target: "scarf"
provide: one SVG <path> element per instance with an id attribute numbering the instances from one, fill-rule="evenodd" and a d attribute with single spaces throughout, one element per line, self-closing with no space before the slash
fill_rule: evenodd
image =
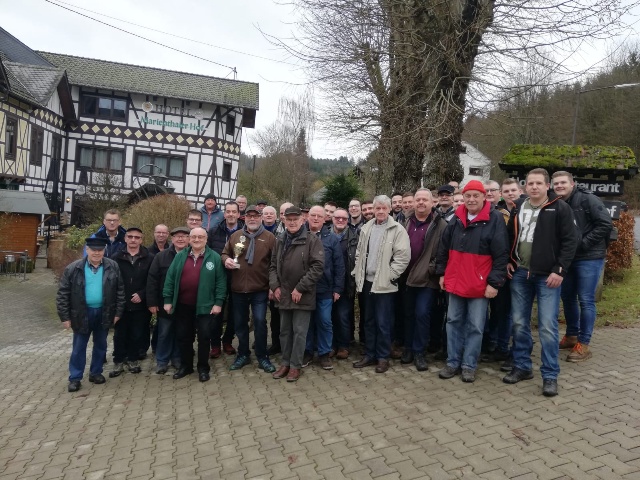
<path id="1" fill-rule="evenodd" d="M 255 248 L 255 238 L 265 231 L 262 223 L 257 230 L 253 234 L 247 229 L 246 224 L 243 228 L 243 232 L 250 240 L 249 246 L 245 255 L 246 260 L 248 265 L 252 265 L 253 264 Z"/>

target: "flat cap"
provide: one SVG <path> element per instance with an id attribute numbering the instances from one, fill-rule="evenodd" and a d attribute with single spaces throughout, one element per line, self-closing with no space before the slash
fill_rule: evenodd
<path id="1" fill-rule="evenodd" d="M 455 189 L 452 185 L 446 184 L 448 185 L 442 185 L 442 186 L 438 188 L 437 192 L 438 194 L 443 193 L 448 193 L 452 195 L 454 194 L 455 190 Z"/>
<path id="2" fill-rule="evenodd" d="M 188 227 L 184 226 L 178 226 L 171 230 L 171 235 L 174 235 L 179 233 L 190 234 L 190 230 Z"/>
<path id="3" fill-rule="evenodd" d="M 255 212 L 261 214 L 261 210 L 256 207 L 258 206 L 254 205 L 249 205 L 245 210 L 245 214 L 249 213 L 250 212 Z"/>
<path id="4" fill-rule="evenodd" d="M 106 238 L 89 237 L 85 239 L 86 246 L 92 249 L 93 250 L 102 250 L 106 248 L 109 242 Z"/>
<path id="5" fill-rule="evenodd" d="M 292 207 L 288 207 L 284 212 L 285 216 L 291 215 L 295 215 L 300 216 L 302 212 L 300 208 L 295 206 L 290 206 Z"/>

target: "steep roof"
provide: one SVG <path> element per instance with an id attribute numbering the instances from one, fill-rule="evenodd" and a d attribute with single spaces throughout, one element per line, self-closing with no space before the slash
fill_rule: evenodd
<path id="1" fill-rule="evenodd" d="M 36 52 L 55 66 L 66 69 L 70 84 L 95 88 L 114 90 L 173 98 L 247 108 L 257 110 L 259 106 L 259 85 L 255 83 L 227 79 L 182 72 L 68 55 L 45 52 Z"/>
<path id="2" fill-rule="evenodd" d="M 1 27 L 0 28 L 0 60 L 33 65 L 38 65 L 48 67 L 53 67 L 50 63 L 12 35 Z"/>
<path id="3" fill-rule="evenodd" d="M 31 65 L 7 61 L 3 62 L 12 93 L 31 103 L 45 107 L 62 79 L 65 73 L 63 69 L 45 65 Z"/>

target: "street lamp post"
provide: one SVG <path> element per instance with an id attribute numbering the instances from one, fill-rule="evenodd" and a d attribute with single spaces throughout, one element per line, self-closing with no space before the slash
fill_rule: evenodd
<path id="1" fill-rule="evenodd" d="M 576 142 L 577 125 L 579 108 L 580 98 L 580 94 L 596 91 L 608 89 L 620 89 L 634 87 L 640 85 L 640 82 L 636 83 L 620 84 L 606 86 L 583 90 L 576 91 L 576 105 L 574 113 L 573 127 L 572 142 L 572 146 L 575 146 Z"/>

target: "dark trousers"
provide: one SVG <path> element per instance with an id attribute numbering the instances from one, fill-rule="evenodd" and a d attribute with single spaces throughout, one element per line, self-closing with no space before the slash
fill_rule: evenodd
<path id="1" fill-rule="evenodd" d="M 271 342 L 272 346 L 280 346 L 280 325 L 281 321 L 280 316 L 280 311 L 275 304 L 274 300 L 269 301 L 270 320 L 271 338 Z"/>
<path id="2" fill-rule="evenodd" d="M 363 292 L 358 293 L 359 315 L 358 325 L 359 333 L 359 342 L 364 345 L 366 344 L 365 319 L 366 317 L 366 310 L 367 306 L 366 297 Z"/>
<path id="3" fill-rule="evenodd" d="M 364 281 L 363 293 L 367 302 L 366 311 L 365 325 L 366 337 L 366 355 L 373 359 L 383 360 L 389 358 L 391 349 L 391 338 L 393 323 L 394 305 L 395 293 L 371 293 L 372 282 Z"/>
<path id="4" fill-rule="evenodd" d="M 508 278 L 504 285 L 498 291 L 497 296 L 490 300 L 490 315 L 489 320 L 492 343 L 494 340 L 498 351 L 505 353 L 509 351 L 509 342 L 511 335 L 511 300 L 510 281 Z"/>
<path id="5" fill-rule="evenodd" d="M 187 370 L 193 371 L 193 340 L 197 330 L 197 368 L 198 372 L 209 372 L 209 348 L 211 340 L 211 333 L 213 325 L 219 315 L 203 314 L 205 315 L 196 315 L 196 310 L 195 305 L 191 305 L 177 304 L 175 311 L 176 333 L 181 359 L 181 367 Z"/>
<path id="6" fill-rule="evenodd" d="M 119 321 L 116 323 L 114 328 L 117 333 L 114 337 L 114 363 L 122 363 L 126 359 L 129 361 L 137 361 L 140 353 L 144 347 L 144 336 L 146 331 L 147 349 L 149 338 L 149 325 L 151 314 L 148 310 L 140 310 L 138 311 L 125 311 Z"/>
<path id="7" fill-rule="evenodd" d="M 432 303 L 430 319 L 430 337 L 429 344 L 432 349 L 437 351 L 442 350 L 446 352 L 447 348 L 446 323 L 447 301 L 447 294 L 443 291 L 438 291 Z"/>
<path id="8" fill-rule="evenodd" d="M 405 313 L 407 291 L 406 290 L 406 279 L 402 277 L 398 280 L 398 290 L 395 294 L 394 305 L 394 313 L 393 320 L 394 318 L 392 333 L 392 340 L 398 347 L 404 344 Z"/>
<path id="9" fill-rule="evenodd" d="M 413 351 L 414 354 L 423 354 L 430 338 L 430 321 L 432 304 L 438 290 L 427 287 L 413 287 L 407 286 L 404 297 L 406 303 L 405 310 L 404 350 Z"/>
<path id="10" fill-rule="evenodd" d="M 332 315 L 333 337 L 333 348 L 336 350 L 343 348 L 348 350 L 350 343 L 350 323 L 354 313 L 354 299 L 345 293 L 333 305 Z"/>
<path id="11" fill-rule="evenodd" d="M 211 341 L 211 347 L 220 347 L 220 343 L 225 344 L 231 344 L 235 335 L 234 317 L 233 310 L 233 304 L 230 297 L 230 292 L 226 300 L 223 305 L 221 314 L 217 316 L 221 320 L 215 322 L 212 328 Z M 223 323 L 224 325 L 224 334 L 223 331 Z"/>

